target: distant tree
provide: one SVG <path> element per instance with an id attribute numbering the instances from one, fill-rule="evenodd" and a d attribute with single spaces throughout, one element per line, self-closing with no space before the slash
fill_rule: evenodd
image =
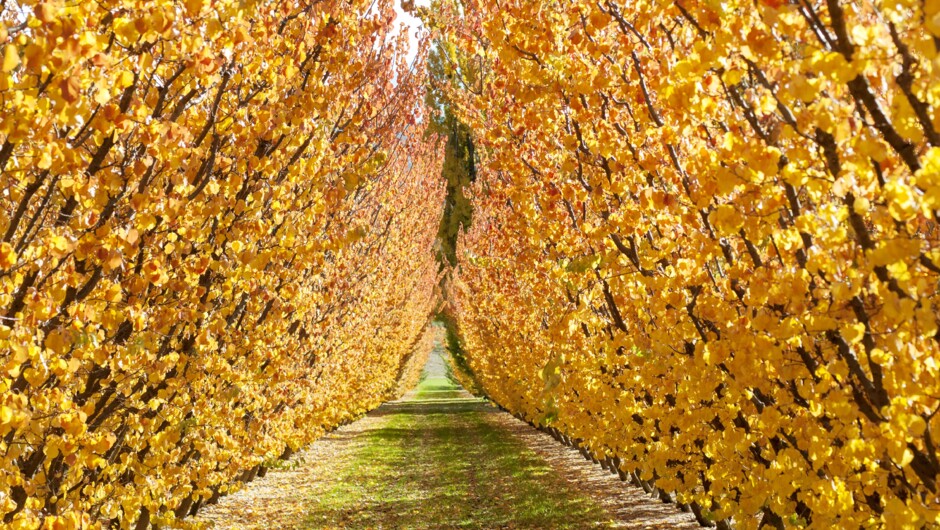
<path id="1" fill-rule="evenodd" d="M 446 198 L 438 236 L 439 243 L 438 258 L 442 270 L 457 265 L 456 245 L 458 234 L 469 227 L 472 221 L 472 205 L 466 195 L 466 188 L 476 179 L 475 161 L 476 153 L 470 129 L 458 120 L 451 111 L 451 103 L 448 99 L 445 88 L 455 83 L 466 84 L 475 78 L 476 72 L 469 63 L 443 46 L 437 41 L 429 52 L 428 63 L 429 74 L 426 101 L 432 113 L 428 131 L 440 134 L 446 138 L 445 156 L 441 174 L 447 183 Z M 436 4 L 427 9 L 436 9 Z"/>

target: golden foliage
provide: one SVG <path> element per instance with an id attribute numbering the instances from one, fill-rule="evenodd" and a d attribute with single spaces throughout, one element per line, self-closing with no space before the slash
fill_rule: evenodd
<path id="1" fill-rule="evenodd" d="M 939 524 L 940 338 L 938 323 L 940 161 L 937 3 L 876 0 L 856 2 L 659 0 L 542 2 L 481 0 L 441 13 L 434 24 L 457 54 L 478 58 L 479 84 L 456 82 L 448 89 L 459 119 L 471 128 L 481 158 L 474 198 L 474 225 L 457 250 L 461 261 L 453 286 L 454 310 L 473 372 L 497 402 L 536 421 L 550 424 L 585 443 L 596 455 L 613 457 L 714 520 L 734 519 L 739 527 L 914 528 Z"/>
<path id="2" fill-rule="evenodd" d="M 423 140 L 417 103 L 423 99 L 424 71 L 403 64 L 405 37 L 392 34 L 393 2 L 195 0 L 74 2 L 29 0 L 0 7 L 0 182 L 0 516 L 9 528 L 90 528 L 112 524 L 124 528 L 171 524 L 261 465 L 380 404 L 394 383 L 398 367 L 425 328 L 436 298 L 437 272 L 432 252 L 444 191 L 435 174 L 441 158 L 434 138 Z"/>
<path id="3" fill-rule="evenodd" d="M 428 325 L 416 343 L 411 349 L 411 353 L 404 359 L 398 379 L 390 394 L 390 399 L 399 399 L 412 390 L 420 383 L 423 370 L 429 359 L 432 352 L 439 341 L 441 332 L 437 326 Z"/>

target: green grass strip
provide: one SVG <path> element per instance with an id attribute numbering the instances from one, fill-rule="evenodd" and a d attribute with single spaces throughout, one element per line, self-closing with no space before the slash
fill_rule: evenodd
<path id="1" fill-rule="evenodd" d="M 348 464 L 340 468 L 335 485 L 322 498 L 312 499 L 306 528 L 396 529 L 441 528 L 560 528 L 603 528 L 609 525 L 608 516 L 585 496 L 575 490 L 535 453 L 510 434 L 487 420 L 487 415 L 500 413 L 480 399 L 469 398 L 444 375 L 432 374 L 421 382 L 414 398 L 408 401 L 387 404 L 374 413 L 388 417 L 382 427 L 362 434 L 367 442 Z"/>

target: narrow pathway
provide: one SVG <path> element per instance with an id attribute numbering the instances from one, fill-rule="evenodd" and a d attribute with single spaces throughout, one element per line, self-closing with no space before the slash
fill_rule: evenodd
<path id="1" fill-rule="evenodd" d="M 647 529 L 698 528 L 691 517 L 650 498 L 639 489 L 628 487 L 548 437 L 456 386 L 447 376 L 445 363 L 438 352 L 433 353 L 420 386 L 401 400 L 385 404 L 362 420 L 336 431 L 298 455 L 282 470 L 276 470 L 205 511 L 198 519 L 214 528 L 245 529 L 315 529 L 338 528 L 363 529 L 436 528 L 537 529 L 628 528 Z"/>

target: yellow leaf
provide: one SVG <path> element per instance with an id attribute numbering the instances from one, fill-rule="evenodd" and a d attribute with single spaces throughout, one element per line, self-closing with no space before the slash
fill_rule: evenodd
<path id="1" fill-rule="evenodd" d="M 43 150 L 37 163 L 37 167 L 41 169 L 49 169 L 52 164 L 52 158 L 51 147 Z"/>
<path id="2" fill-rule="evenodd" d="M 728 205 L 722 205 L 717 207 L 714 211 L 709 214 L 709 219 L 716 231 L 723 235 L 727 235 L 737 233 L 743 226 L 745 221 L 743 216 L 734 206 Z"/>
<path id="3" fill-rule="evenodd" d="M 17 255 L 14 250 L 13 246 L 6 242 L 3 242 L 0 246 L 0 268 L 4 269 L 8 269 L 14 266 L 17 261 Z"/>
<path id="4" fill-rule="evenodd" d="M 852 325 L 842 326 L 841 332 L 844 339 L 851 344 L 855 344 L 861 341 L 864 336 L 866 329 L 864 324 L 858 323 Z"/>
<path id="5" fill-rule="evenodd" d="M 134 82 L 134 74 L 127 70 L 123 70 L 119 75 L 117 84 L 119 88 L 125 88 L 131 86 Z"/>
<path id="6" fill-rule="evenodd" d="M 14 411 L 12 408 L 5 405 L 0 405 L 0 425 L 6 425 L 12 422 L 14 417 Z"/>
<path id="7" fill-rule="evenodd" d="M 3 72 L 10 72 L 16 68 L 20 64 L 20 60 L 17 48 L 14 44 L 10 44 L 5 47 L 3 58 L 2 67 Z"/>

